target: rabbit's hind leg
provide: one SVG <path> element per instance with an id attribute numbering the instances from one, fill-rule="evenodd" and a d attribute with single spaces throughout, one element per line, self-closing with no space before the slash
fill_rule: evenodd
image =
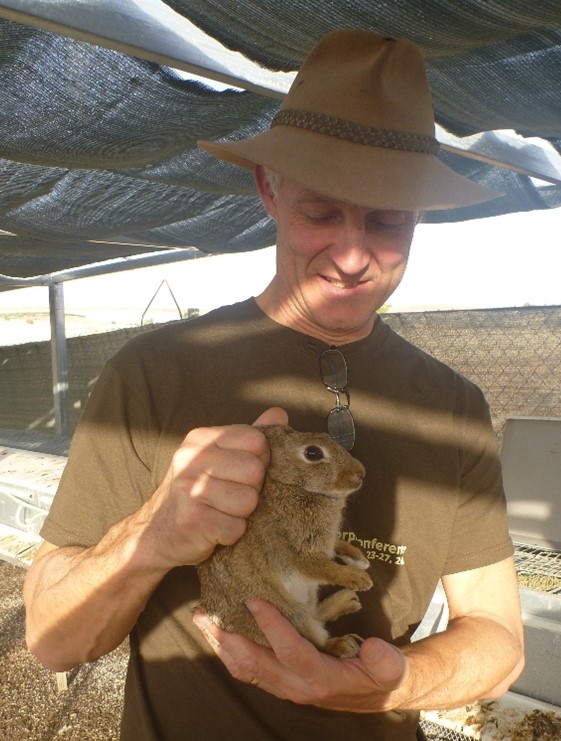
<path id="1" fill-rule="evenodd" d="M 323 647 L 323 651 L 339 658 L 351 658 L 356 657 L 359 653 L 363 639 L 359 636 L 355 634 L 348 634 L 343 636 L 330 638 L 328 639 Z"/>
<path id="2" fill-rule="evenodd" d="M 329 635 L 322 622 L 308 615 L 304 622 L 299 624 L 295 621 L 294 625 L 300 634 L 314 644 L 318 649 L 323 650 L 326 643 L 329 639 Z"/>

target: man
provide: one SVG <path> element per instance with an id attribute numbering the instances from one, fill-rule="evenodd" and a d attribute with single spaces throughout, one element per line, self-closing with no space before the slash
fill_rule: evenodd
<path id="1" fill-rule="evenodd" d="M 266 210 L 277 223 L 277 273 L 260 297 L 136 338 L 105 367 L 73 440 L 69 461 L 43 534 L 46 541 L 26 580 L 27 636 L 31 650 L 51 669 L 64 670 L 109 652 L 130 633 L 131 662 L 127 679 L 122 739 L 163 741 L 188 738 L 263 740 L 362 739 L 405 741 L 417 738 L 419 709 L 452 707 L 504 692 L 519 673 L 523 663 L 521 619 L 496 446 L 485 402 L 477 387 L 395 335 L 375 314 L 402 279 L 414 229 L 422 210 L 469 204 L 495 196 L 444 167 L 437 158 L 432 109 L 421 54 L 413 44 L 362 31 L 342 30 L 325 36 L 306 60 L 270 131 L 242 142 L 200 144 L 211 153 L 253 171 Z M 264 437 L 251 423 L 290 423 L 299 430 L 324 430 L 327 415 L 343 409 L 354 453 L 366 466 L 365 484 L 348 505 L 341 537 L 364 548 L 375 587 L 361 594 L 362 611 L 337 621 L 337 632 L 355 632 L 366 638 L 356 659 L 340 660 L 317 651 L 270 605 L 257 601 L 247 604 L 272 646 L 271 650 L 219 630 L 197 609 L 198 585 L 194 566 L 210 556 L 217 545 L 236 542 L 256 504 L 269 456 Z M 451 620 L 446 631 L 418 642 L 409 642 L 441 577 L 448 600 Z M 338 394 L 320 369 L 321 352 L 335 346 L 342 371 Z"/>

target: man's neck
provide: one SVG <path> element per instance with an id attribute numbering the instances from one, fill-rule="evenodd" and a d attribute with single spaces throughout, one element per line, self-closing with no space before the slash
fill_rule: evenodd
<path id="1" fill-rule="evenodd" d="M 375 324 L 379 316 L 375 312 L 367 322 L 357 327 L 345 327 L 337 328 L 325 326 L 307 319 L 294 310 L 288 302 L 279 302 L 274 300 L 267 288 L 263 293 L 256 297 L 255 300 L 260 310 L 274 322 L 331 346 L 340 346 L 361 340 L 370 335 Z"/>

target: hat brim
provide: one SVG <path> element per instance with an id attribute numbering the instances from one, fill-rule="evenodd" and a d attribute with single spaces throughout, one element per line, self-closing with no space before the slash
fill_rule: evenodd
<path id="1" fill-rule="evenodd" d="M 205 152 L 230 163 L 252 171 L 259 163 L 306 187 L 330 197 L 370 208 L 415 211 L 439 210 L 472 205 L 490 200 L 503 194 L 485 188 L 458 174 L 442 163 L 436 155 L 376 147 L 354 143 L 326 135 L 286 126 L 277 126 L 261 134 L 244 140 L 228 142 L 199 140 L 198 144 Z"/>

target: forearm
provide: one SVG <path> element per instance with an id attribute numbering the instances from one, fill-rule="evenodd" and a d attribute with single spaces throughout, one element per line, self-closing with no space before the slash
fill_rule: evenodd
<path id="1" fill-rule="evenodd" d="M 510 630 L 493 619 L 482 615 L 464 617 L 451 621 L 446 631 L 414 643 L 403 649 L 409 669 L 406 681 L 392 696 L 392 707 L 403 709 L 447 709 L 461 706 L 476 700 L 494 697 L 502 694 L 517 677 L 523 665 L 523 649 L 520 639 Z"/>
<path id="2" fill-rule="evenodd" d="M 150 596 L 164 575 L 165 569 L 152 567 L 145 541 L 141 513 L 137 513 L 114 526 L 96 546 L 88 549 L 70 547 L 51 550 L 32 565 L 24 586 L 24 597 L 26 605 L 26 637 L 29 648 L 46 667 L 57 671 L 67 670 L 78 664 L 96 659 L 117 647 L 129 633 Z"/>

